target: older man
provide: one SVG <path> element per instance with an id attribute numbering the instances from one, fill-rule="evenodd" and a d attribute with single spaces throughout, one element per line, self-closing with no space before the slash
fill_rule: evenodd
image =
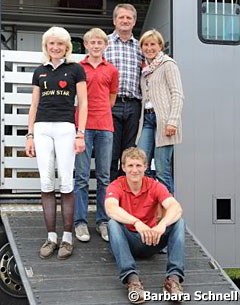
<path id="1" fill-rule="evenodd" d="M 127 3 L 125 4 L 118 4 L 113 11 L 113 21 L 115 28 L 114 32 L 108 36 L 109 44 L 105 52 L 106 59 L 118 68 L 119 76 L 119 89 L 117 99 L 112 111 L 115 131 L 114 130 L 112 160 L 110 178 L 112 182 L 115 179 L 123 173 L 119 164 L 123 150 L 129 147 L 134 146 L 138 129 L 138 124 L 141 110 L 140 79 L 140 73 L 143 60 L 140 49 L 138 40 L 133 37 L 132 31 L 135 25 L 137 18 L 137 13 L 135 7 L 132 5 Z"/>

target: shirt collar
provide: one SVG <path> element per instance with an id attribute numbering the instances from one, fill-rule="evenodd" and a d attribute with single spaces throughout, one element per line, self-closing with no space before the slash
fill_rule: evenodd
<path id="1" fill-rule="evenodd" d="M 44 66 L 50 65 L 54 68 L 55 68 L 52 62 L 51 61 L 47 61 L 49 62 L 44 63 Z M 63 59 L 60 59 L 60 62 L 57 68 L 65 62 L 65 59 L 61 58 Z"/>
<path id="2" fill-rule="evenodd" d="M 114 41 L 121 40 L 122 41 L 119 35 L 115 30 L 113 33 L 113 39 Z M 130 42 L 134 41 L 133 33 L 128 41 L 132 41 Z"/>
<path id="3" fill-rule="evenodd" d="M 90 64 L 91 65 L 88 61 L 89 55 L 87 55 L 81 62 L 81 63 L 86 64 Z M 108 64 L 105 58 L 103 57 L 102 56 L 102 61 L 99 63 L 102 64 L 107 65 Z"/>
<path id="4" fill-rule="evenodd" d="M 148 191 L 149 187 L 149 185 L 147 181 L 147 177 L 143 177 L 142 186 L 140 191 L 138 195 L 147 191 Z M 123 190 L 129 193 L 133 193 L 132 192 L 127 182 L 127 180 L 125 176 L 124 175 L 124 179 L 122 185 Z"/>

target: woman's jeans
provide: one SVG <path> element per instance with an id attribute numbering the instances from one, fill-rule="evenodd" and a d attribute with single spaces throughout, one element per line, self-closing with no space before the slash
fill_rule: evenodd
<path id="1" fill-rule="evenodd" d="M 124 283 L 126 282 L 126 278 L 129 274 L 134 273 L 139 274 L 136 270 L 136 263 L 134 257 L 147 258 L 157 253 L 166 246 L 168 246 L 168 259 L 166 269 L 166 277 L 172 275 L 176 275 L 180 277 L 181 281 L 183 281 L 184 275 L 184 255 L 185 233 L 185 226 L 182 218 L 175 223 L 167 227 L 165 234 L 161 238 L 159 244 L 155 246 L 149 246 L 143 243 L 139 233 L 128 230 L 126 226 L 112 219 L 108 223 L 108 232 L 111 250 L 115 258 L 120 275 L 120 280 Z"/>
<path id="2" fill-rule="evenodd" d="M 105 199 L 106 189 L 110 181 L 110 169 L 112 157 L 112 153 L 113 133 L 109 131 L 95 130 L 88 130 L 85 131 L 85 150 L 83 153 L 76 155 L 75 164 L 75 183 L 74 187 L 75 203 L 75 211 L 74 220 L 75 228 L 80 223 L 87 223 L 89 182 L 90 178 L 91 162 L 93 148 L 95 155 L 95 174 L 97 181 L 96 202 L 97 206 L 96 213 L 96 223 L 107 222 L 108 218 L 105 212 L 104 203 Z"/>
<path id="3" fill-rule="evenodd" d="M 145 151 L 147 158 L 148 164 L 148 168 L 145 175 L 153 176 L 150 168 L 152 159 L 154 158 L 156 173 L 156 178 L 167 187 L 170 193 L 173 194 L 174 192 L 174 183 L 172 173 L 172 163 L 173 149 L 173 145 L 170 145 L 158 147 L 155 146 L 156 122 L 156 117 L 155 113 L 145 113 L 144 116 L 144 120 L 142 132 L 137 146 Z"/>

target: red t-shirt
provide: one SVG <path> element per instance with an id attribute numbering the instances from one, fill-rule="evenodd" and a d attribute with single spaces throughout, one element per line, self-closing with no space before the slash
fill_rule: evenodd
<path id="1" fill-rule="evenodd" d="M 86 56 L 84 60 L 79 63 L 83 66 L 86 76 L 87 87 L 88 107 L 88 114 L 86 126 L 86 129 L 102 130 L 109 131 L 114 131 L 113 123 L 111 106 L 109 100 L 110 93 L 113 94 L 117 94 L 118 90 L 118 72 L 117 68 L 103 58 L 102 62 L 95 68 L 88 62 L 88 56 Z M 78 110 L 77 108 L 75 115 L 76 126 L 78 127 Z"/>
<path id="2" fill-rule="evenodd" d="M 164 185 L 157 181 L 151 178 L 147 177 L 143 177 L 143 181 L 142 185 L 141 190 L 137 195 L 133 194 L 128 185 L 126 177 L 122 176 L 117 179 L 110 184 L 107 188 L 106 193 L 106 198 L 116 198 L 119 202 L 119 206 L 126 210 L 130 214 L 134 216 L 150 227 L 154 227 L 157 223 L 156 218 L 158 204 L 163 202 L 166 199 L 172 196 Z M 126 225 L 130 231 L 136 231 L 133 225 Z"/>

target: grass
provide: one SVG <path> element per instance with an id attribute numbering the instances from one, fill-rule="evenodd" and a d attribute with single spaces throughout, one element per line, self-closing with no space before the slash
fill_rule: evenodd
<path id="1" fill-rule="evenodd" d="M 227 268 L 223 270 L 227 273 L 227 275 L 233 280 L 240 280 L 240 268 Z"/>

